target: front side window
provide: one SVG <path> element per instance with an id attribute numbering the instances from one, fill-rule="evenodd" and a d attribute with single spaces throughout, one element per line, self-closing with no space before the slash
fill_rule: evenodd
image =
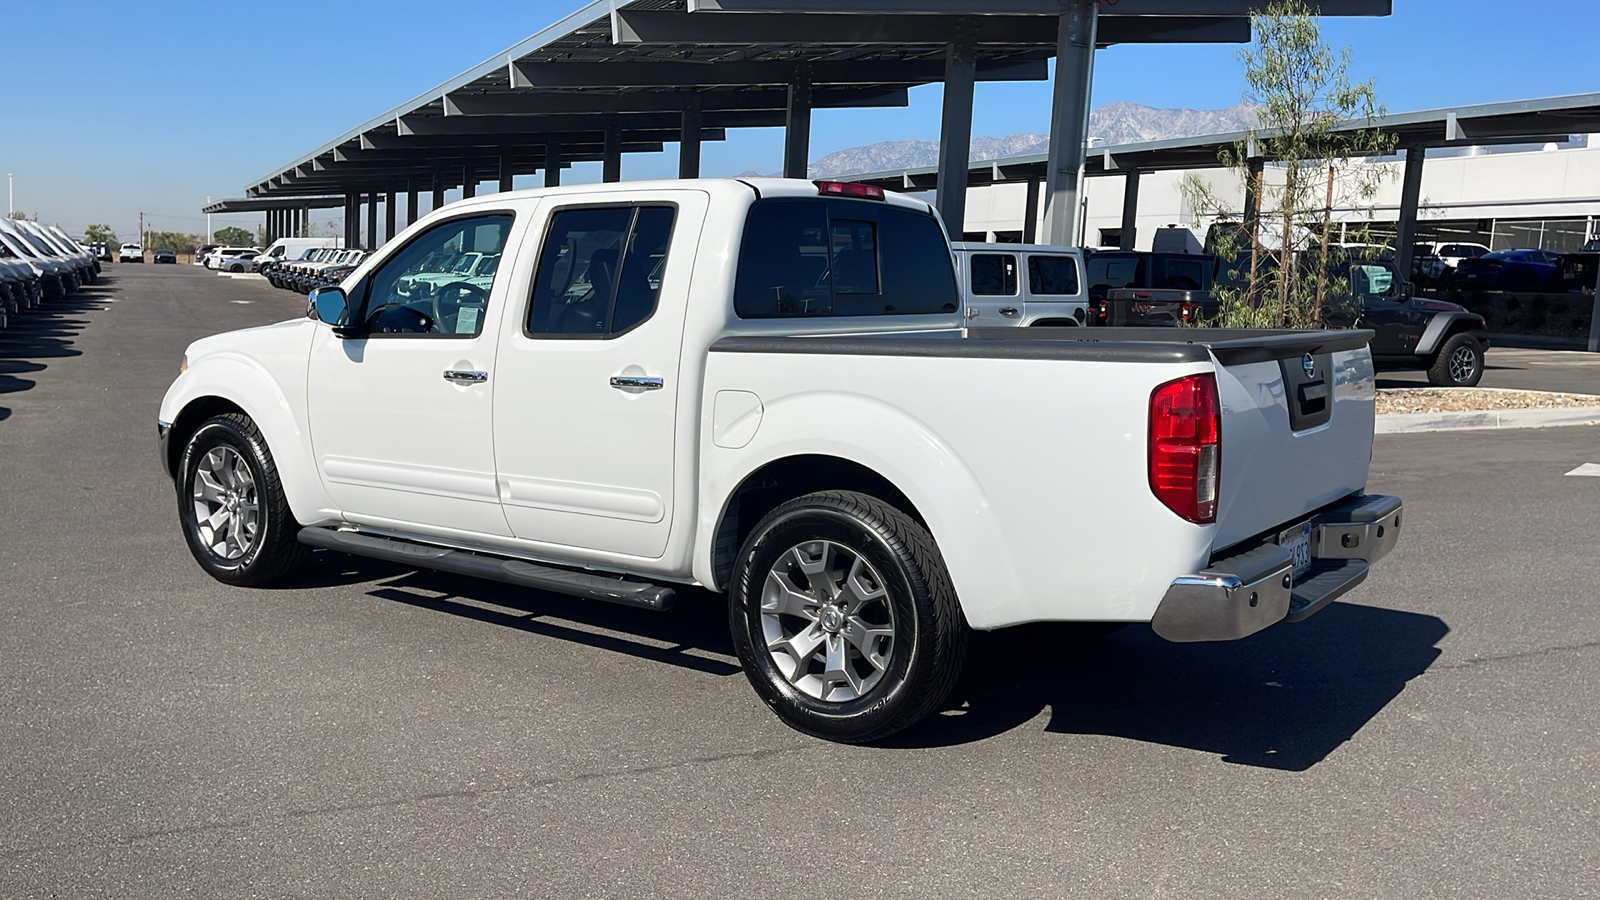
<path id="1" fill-rule="evenodd" d="M 367 280 L 365 319 L 367 331 L 373 334 L 416 334 L 468 337 L 480 334 L 494 275 L 476 276 L 454 271 L 453 267 L 438 266 L 440 259 L 453 260 L 462 254 L 498 255 L 503 252 L 513 218 L 510 214 L 495 214 L 452 220 L 438 225 L 419 235 L 372 273 Z"/>
<path id="2" fill-rule="evenodd" d="M 541 250 L 526 329 L 529 336 L 554 338 L 611 337 L 630 330 L 653 315 L 658 301 L 676 210 L 669 206 L 633 206 L 625 207 L 582 207 L 559 210 L 553 215 Z"/>
<path id="3" fill-rule="evenodd" d="M 1013 296 L 1017 293 L 1018 280 L 1016 260 L 1015 256 L 1008 254 L 975 254 L 970 257 L 970 281 L 972 293 L 976 296 Z"/>
<path id="4" fill-rule="evenodd" d="M 1028 261 L 1030 294 L 1036 296 L 1067 296 L 1079 294 L 1079 281 L 1077 267 L 1074 258 L 1065 256 L 1031 256 Z"/>
<path id="5" fill-rule="evenodd" d="M 1394 272 L 1386 267 L 1373 265 L 1356 265 L 1351 268 L 1355 293 L 1372 299 L 1391 300 L 1397 297 L 1398 291 Z"/>
<path id="6" fill-rule="evenodd" d="M 742 318 L 832 317 L 953 313 L 959 308 L 958 288 L 946 238 L 933 216 L 872 201 L 818 199 L 763 199 L 750 208 L 742 241 L 735 287 L 735 312 Z"/>

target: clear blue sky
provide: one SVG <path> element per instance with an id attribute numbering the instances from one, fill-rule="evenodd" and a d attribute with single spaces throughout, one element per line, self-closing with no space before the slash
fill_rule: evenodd
<path id="1" fill-rule="evenodd" d="M 580 0 L 479 0 L 471 5 L 395 0 L 366 4 L 288 0 L 245 8 L 182 2 L 157 7 L 59 0 L 7 4 L 0 66 L 8 100 L 0 114 L 0 173 L 16 173 L 16 207 L 75 231 L 102 221 L 131 237 L 142 209 L 158 229 L 197 232 L 206 227 L 198 209 L 208 196 L 241 196 L 243 185 L 510 46 L 582 5 Z M 1395 0 L 1396 15 L 1387 19 L 1327 20 L 1323 33 L 1332 46 L 1353 48 L 1355 74 L 1376 79 L 1380 101 L 1392 112 L 1600 90 L 1600 13 L 1593 0 L 1550 0 L 1532 5 L 1489 0 Z M 1238 103 L 1242 78 L 1234 46 L 1120 46 L 1099 53 L 1094 103 L 1125 100 L 1158 107 L 1216 108 Z M 939 87 L 915 89 L 910 109 L 818 112 L 814 125 L 812 159 L 842 148 L 891 139 L 938 139 Z M 974 132 L 983 136 L 1047 131 L 1049 86 L 1041 83 L 980 85 Z M 765 128 L 731 133 L 729 141 L 705 147 L 704 170 L 708 176 L 780 169 L 780 134 Z M 625 178 L 674 174 L 675 152 L 626 159 Z M 314 22 L 310 45 L 296 45 L 274 34 L 297 31 Z M 216 217 L 214 225 L 259 223 L 256 217 Z M 580 166 L 576 178 L 598 179 Z"/>

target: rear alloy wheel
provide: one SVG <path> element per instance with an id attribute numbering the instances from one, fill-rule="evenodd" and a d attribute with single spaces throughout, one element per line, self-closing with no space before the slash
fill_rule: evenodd
<path id="1" fill-rule="evenodd" d="M 1428 370 L 1429 382 L 1436 386 L 1459 387 L 1472 387 L 1478 385 L 1484 370 L 1484 354 L 1481 344 L 1469 334 L 1462 333 L 1449 337 Z"/>
<path id="2" fill-rule="evenodd" d="M 966 650 L 967 628 L 954 590 L 931 535 L 908 515 L 874 498 L 859 493 L 823 491 L 781 505 L 755 526 L 740 553 L 730 593 L 730 627 L 745 672 L 761 698 L 791 727 L 818 737 L 851 744 L 883 739 L 921 720 L 944 702 L 960 674 Z"/>
<path id="3" fill-rule="evenodd" d="M 252 420 L 241 414 L 229 414 L 210 419 L 201 425 L 187 443 L 180 465 L 177 498 L 181 523 L 190 552 L 211 577 L 232 585 L 261 585 L 287 577 L 299 567 L 309 551 L 297 541 L 299 527 L 288 507 L 279 476 L 265 442 Z"/>

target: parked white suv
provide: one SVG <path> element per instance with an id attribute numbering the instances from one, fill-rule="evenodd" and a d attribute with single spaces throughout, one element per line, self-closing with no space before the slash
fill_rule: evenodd
<path id="1" fill-rule="evenodd" d="M 141 245 L 136 243 L 123 243 L 119 249 L 118 258 L 118 262 L 132 262 L 143 263 L 144 259 L 143 250 Z"/>
<path id="2" fill-rule="evenodd" d="M 221 271 L 227 270 L 229 261 L 242 258 L 246 261 L 237 271 L 248 271 L 249 267 L 248 261 L 260 252 L 252 247 L 234 247 L 224 246 L 212 249 L 204 258 L 205 266 L 210 269 Z"/>
<path id="3" fill-rule="evenodd" d="M 289 577 L 313 546 L 658 611 L 686 584 L 727 592 L 732 642 L 758 695 L 793 728 L 837 741 L 879 740 L 938 710 L 959 677 L 969 631 L 1040 621 L 1145 622 L 1170 641 L 1230 640 L 1311 614 L 1358 585 L 1399 539 L 1400 499 L 1366 495 L 1374 421 L 1374 371 L 1366 331 L 1252 332 L 1211 329 L 962 329 L 962 299 L 946 234 L 928 204 L 861 185 L 754 179 L 622 183 L 512 192 L 450 204 L 411 226 L 334 287 L 312 292 L 307 317 L 192 343 L 158 414 L 163 464 L 174 478 L 181 531 L 201 568 L 226 584 L 263 584 Z M 472 251 L 504 259 L 484 283 L 448 282 L 426 296 L 405 297 L 402 282 Z"/>

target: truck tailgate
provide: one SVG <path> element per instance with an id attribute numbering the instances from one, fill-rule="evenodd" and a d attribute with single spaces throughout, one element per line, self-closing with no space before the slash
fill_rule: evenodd
<path id="1" fill-rule="evenodd" d="M 1061 340 L 1122 344 L 1137 343 L 1188 344 L 1206 347 L 1216 364 L 1218 394 L 1222 406 L 1221 467 L 1214 552 L 1305 519 L 1310 513 L 1366 487 L 1374 428 L 1375 374 L 1367 344 L 1374 333 L 1364 330 L 1289 331 L 1197 328 L 1061 328 L 1053 329 L 972 329 L 968 338 L 999 340 Z"/>
<path id="2" fill-rule="evenodd" d="M 1370 352 L 1365 348 L 1306 353 L 1295 357 L 1228 364 L 1219 358 L 1217 385 L 1222 408 L 1221 475 L 1214 551 L 1224 549 L 1251 537 L 1305 518 L 1312 512 L 1366 487 L 1374 429 L 1375 382 Z"/>

